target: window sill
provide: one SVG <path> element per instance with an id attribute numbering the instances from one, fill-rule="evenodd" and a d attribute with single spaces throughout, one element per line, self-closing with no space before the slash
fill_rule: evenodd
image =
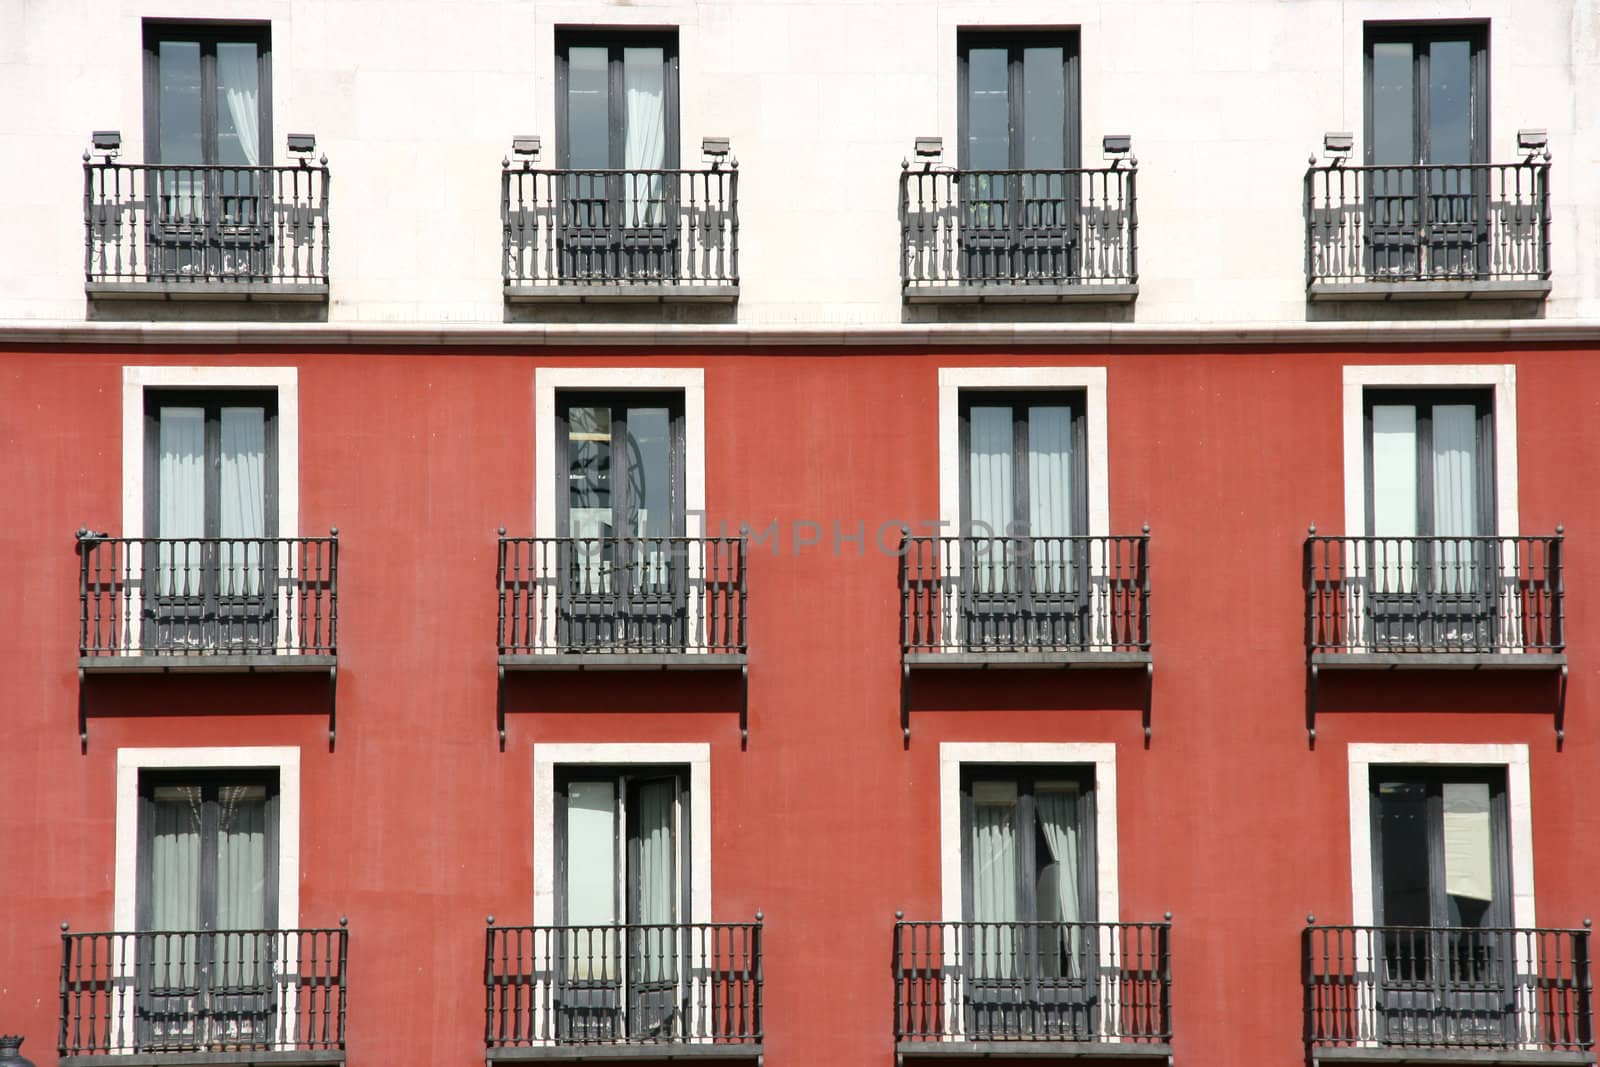
<path id="1" fill-rule="evenodd" d="M 903 298 L 907 304 L 957 303 L 976 304 L 1024 303 L 1095 303 L 1118 304 L 1134 302 L 1138 294 L 1138 284 L 1082 283 L 1054 284 L 1032 284 L 1019 282 L 978 284 L 942 283 L 903 285 Z"/>
<path id="2" fill-rule="evenodd" d="M 504 296 L 508 303 L 735 303 L 739 296 L 739 284 L 695 284 L 640 282 L 549 282 L 541 284 L 512 283 L 504 285 Z"/>
<path id="3" fill-rule="evenodd" d="M 88 282 L 85 287 L 87 296 L 92 300 L 220 301 L 287 302 L 319 301 L 326 302 L 329 298 L 328 283 L 250 282 L 232 282 L 216 280 L 185 281 Z"/>
<path id="4" fill-rule="evenodd" d="M 1487 280 L 1330 281 L 1314 280 L 1307 285 L 1307 299 L 1313 302 L 1359 301 L 1492 300 L 1520 300 L 1543 301 L 1552 289 L 1549 279 L 1528 279 L 1503 281 Z"/>

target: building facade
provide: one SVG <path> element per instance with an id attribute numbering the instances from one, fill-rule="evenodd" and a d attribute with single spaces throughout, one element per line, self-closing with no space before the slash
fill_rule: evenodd
<path id="1" fill-rule="evenodd" d="M 1600 291 L 1600 10 L 1575 0 L 1139 0 L 1127 4 L 423 1 L 0 2 L 0 435 L 14 486 L 0 529 L 0 856 L 0 1025 L 40 1067 L 716 1060 L 865 1066 L 994 1058 L 1187 1064 L 1594 1063 L 1590 932 L 1600 821 L 1583 798 L 1596 773 L 1596 560 Z"/>

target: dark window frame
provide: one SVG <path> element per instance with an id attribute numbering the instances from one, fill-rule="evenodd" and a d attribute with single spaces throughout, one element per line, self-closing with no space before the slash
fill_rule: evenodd
<path id="1" fill-rule="evenodd" d="M 1363 451 L 1366 536 L 1375 537 L 1373 410 L 1375 405 L 1411 405 L 1417 410 L 1417 528 L 1419 537 L 1433 536 L 1435 527 L 1432 486 L 1432 405 L 1472 403 L 1477 410 L 1476 434 L 1479 521 L 1486 537 L 1497 533 L 1497 511 L 1496 486 L 1498 461 L 1494 423 L 1494 393 L 1492 389 L 1465 388 L 1411 389 L 1366 388 L 1363 392 Z"/>
<path id="2" fill-rule="evenodd" d="M 277 929 L 281 920 L 279 894 L 281 833 L 280 816 L 281 781 L 277 768 L 243 768 L 239 769 L 140 770 L 138 780 L 135 911 L 137 930 L 148 931 L 151 925 L 153 880 L 152 856 L 154 835 L 153 798 L 155 788 L 167 786 L 198 786 L 202 789 L 200 881 L 202 930 L 216 931 L 217 893 L 216 832 L 220 789 L 225 787 L 261 785 L 267 788 L 264 888 L 265 930 Z"/>
<path id="3" fill-rule="evenodd" d="M 961 536 L 982 536 L 972 525 L 970 457 L 971 453 L 970 412 L 973 407 L 993 407 L 1010 406 L 1012 410 L 1012 474 L 1013 512 L 1011 529 L 990 531 L 994 536 L 1005 537 L 1026 527 L 1029 510 L 1028 443 L 1028 409 L 1037 406 L 1068 406 L 1072 411 L 1071 441 L 1075 460 L 1072 508 L 1073 529 L 1080 535 L 1087 535 L 1088 481 L 1090 476 L 1087 454 L 1087 392 L 1082 389 L 1046 390 L 1000 390 L 962 389 L 958 399 L 958 456 Z"/>
<path id="4" fill-rule="evenodd" d="M 554 923 L 558 926 L 568 925 L 568 904 L 566 890 L 569 858 L 566 824 L 569 785 L 574 782 L 611 781 L 621 806 L 624 824 L 614 828 L 613 849 L 621 896 L 613 900 L 613 914 L 620 916 L 617 926 L 632 923 L 638 912 L 638 889 L 636 873 L 638 864 L 637 787 L 642 783 L 672 779 L 676 783 L 677 815 L 676 881 L 678 892 L 678 925 L 685 924 L 692 913 L 692 802 L 689 766 L 682 764 L 632 764 L 624 765 L 558 765 L 554 772 Z"/>
<path id="5" fill-rule="evenodd" d="M 145 162 L 160 165 L 160 77 L 159 46 L 163 41 L 199 42 L 201 58 L 201 126 L 202 166 L 218 163 L 218 133 L 216 65 L 216 50 L 219 43 L 254 43 L 258 49 L 259 158 L 262 166 L 272 166 L 272 125 L 271 26 L 269 22 L 196 22 L 146 19 L 142 27 Z"/>
<path id="6" fill-rule="evenodd" d="M 1490 132 L 1490 67 L 1488 61 L 1489 23 L 1480 21 L 1467 22 L 1431 21 L 1400 23 L 1366 22 L 1363 36 L 1363 103 L 1365 164 L 1375 166 L 1374 103 L 1373 81 L 1374 73 L 1373 46 L 1380 43 L 1410 43 L 1413 47 L 1413 156 L 1420 157 L 1407 162 L 1418 164 L 1429 162 L 1430 95 L 1428 89 L 1429 47 L 1436 40 L 1465 38 L 1470 42 L 1472 71 L 1469 95 L 1472 111 L 1472 164 L 1487 163 Z"/>
<path id="7" fill-rule="evenodd" d="M 1017 859 L 1019 872 L 1036 869 L 1036 839 L 1040 832 L 1036 820 L 1035 789 L 1040 781 L 1075 781 L 1078 786 L 1076 814 L 1080 836 L 1078 870 L 1074 872 L 1079 900 L 1080 923 L 1099 922 L 1097 864 L 1099 844 L 1097 839 L 1095 769 L 1091 764 L 1001 764 L 965 763 L 960 768 L 960 844 L 962 888 L 962 915 L 969 921 L 974 921 L 973 857 L 971 848 L 974 809 L 973 788 L 975 781 L 1009 781 L 1017 783 Z M 1039 913 L 1035 887 L 1029 877 L 1018 878 L 1017 921 L 1035 921 Z"/>
<path id="8" fill-rule="evenodd" d="M 974 48 L 1005 48 L 1008 52 L 1008 99 L 1010 128 L 1008 169 L 1021 169 L 1025 137 L 1022 51 L 1029 47 L 1063 47 L 1063 69 L 1064 117 L 1062 170 L 1072 170 L 1081 167 L 1081 76 L 1079 34 L 1077 28 L 959 29 L 957 36 L 958 67 L 957 88 L 958 169 L 969 170 L 969 53 Z"/>
<path id="9" fill-rule="evenodd" d="M 608 51 L 608 143 L 611 169 L 623 169 L 626 138 L 626 105 L 622 85 L 622 50 L 628 47 L 663 47 L 665 64 L 663 99 L 665 118 L 664 170 L 676 170 L 680 165 L 680 145 L 678 32 L 676 28 L 649 29 L 557 28 L 555 35 L 555 122 L 558 169 L 570 169 L 571 144 L 568 91 L 568 50 L 573 47 L 605 47 Z"/>
<path id="10" fill-rule="evenodd" d="M 615 441 L 626 441 L 626 412 L 631 407 L 665 407 L 669 410 L 671 445 L 668 459 L 673 537 L 685 537 L 687 519 L 686 496 L 686 464 L 685 395 L 682 390 L 640 391 L 580 390 L 559 390 L 556 396 L 556 519 L 558 536 L 569 537 L 570 494 L 569 485 L 570 465 L 569 412 L 572 407 L 605 406 L 612 410 L 612 516 L 626 515 L 632 489 L 626 477 L 619 478 L 616 466 L 617 452 Z"/>
<path id="11" fill-rule="evenodd" d="M 263 539 L 278 537 L 279 476 L 278 393 L 276 389 L 239 388 L 194 390 L 161 388 L 146 390 L 144 395 L 145 511 L 143 537 L 158 537 L 160 502 L 160 457 L 159 428 L 160 408 L 164 406 L 201 407 L 205 409 L 205 538 L 220 537 L 220 410 L 226 406 L 260 406 L 264 408 Z"/>

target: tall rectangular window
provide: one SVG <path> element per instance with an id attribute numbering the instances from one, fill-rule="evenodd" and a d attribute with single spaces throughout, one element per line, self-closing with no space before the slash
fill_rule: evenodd
<path id="1" fill-rule="evenodd" d="M 652 1035 L 665 1039 L 681 1034 L 679 961 L 684 948 L 682 917 L 689 914 L 689 827 L 686 775 L 682 767 L 609 769 L 588 767 L 557 772 L 556 785 L 557 924 L 561 927 L 561 976 L 558 986 L 558 1034 L 565 1041 L 605 1041 Z"/>

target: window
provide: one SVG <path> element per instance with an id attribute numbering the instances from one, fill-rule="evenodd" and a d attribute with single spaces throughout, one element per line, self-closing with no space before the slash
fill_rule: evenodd
<path id="1" fill-rule="evenodd" d="M 145 140 L 147 163 L 160 165 L 149 181 L 149 194 L 154 202 L 147 245 L 149 274 L 262 275 L 267 272 L 271 188 L 256 167 L 271 165 L 271 125 L 270 28 L 258 25 L 208 25 L 146 23 L 144 34 L 145 80 Z"/>
<path id="2" fill-rule="evenodd" d="M 975 1041 L 1029 1034 L 1065 1037 L 1096 1034 L 1099 938 L 1089 924 L 1096 922 L 1095 847 L 1092 773 L 1079 767 L 994 767 L 975 766 L 962 769 L 962 843 L 965 957 L 972 965 L 966 1033 Z"/>
<path id="3" fill-rule="evenodd" d="M 158 540 L 145 557 L 144 645 L 165 648 L 183 645 L 273 647 L 276 639 L 273 604 L 277 555 L 272 539 L 278 537 L 277 394 L 271 391 L 210 392 L 150 390 L 145 393 L 144 535 Z"/>
<path id="4" fill-rule="evenodd" d="M 1083 394 L 1075 392 L 964 393 L 960 400 L 962 532 L 971 539 L 963 542 L 966 644 L 1076 645 L 1085 641 L 1088 581 L 1087 522 L 1087 467 Z"/>
<path id="5" fill-rule="evenodd" d="M 673 32 L 563 31 L 556 38 L 556 118 L 558 167 L 564 172 L 558 188 L 560 228 L 558 247 L 563 277 L 623 280 L 631 275 L 657 277 L 676 271 L 678 187 L 669 173 L 679 166 L 677 33 Z"/>
<path id="6" fill-rule="evenodd" d="M 1482 391 L 1406 391 L 1368 390 L 1365 397 L 1367 533 L 1371 539 L 1374 637 L 1379 643 L 1408 643 L 1429 647 L 1492 647 L 1496 579 L 1501 569 L 1495 533 L 1495 494 L 1493 396 Z"/>
<path id="7" fill-rule="evenodd" d="M 1514 1044 L 1518 1033 L 1513 980 L 1517 948 L 1507 929 L 1512 924 L 1509 838 L 1505 768 L 1373 766 L 1370 770 L 1374 917 L 1381 930 L 1380 1011 L 1385 1041 L 1412 1044 Z"/>
<path id="8" fill-rule="evenodd" d="M 1488 140 L 1487 73 L 1487 30 L 1480 25 L 1367 26 L 1365 42 L 1366 98 L 1366 164 L 1380 168 L 1369 173 L 1368 225 L 1371 229 L 1369 274 L 1416 274 L 1425 255 L 1428 275 L 1476 274 L 1487 262 L 1488 175 L 1476 173 L 1472 165 L 1485 163 Z"/>
<path id="9" fill-rule="evenodd" d="M 566 941 L 554 949 L 561 962 L 557 992 L 557 1038 L 566 1041 L 604 1041 L 646 1037 L 664 1041 L 680 1035 L 683 992 L 679 961 L 685 950 L 683 917 L 690 913 L 689 798 L 684 767 L 637 767 L 618 768 L 588 767 L 556 770 L 557 937 Z"/>
<path id="10" fill-rule="evenodd" d="M 276 771 L 211 772 L 150 770 L 139 774 L 137 885 L 137 955 L 136 1040 L 141 1049 L 178 1050 L 270 1043 L 275 1009 L 272 977 L 278 944 L 278 785 Z"/>
<path id="11" fill-rule="evenodd" d="M 617 394 L 562 393 L 558 399 L 557 470 L 566 483 L 558 498 L 557 524 L 566 537 L 560 571 L 565 577 L 559 623 L 569 647 L 579 648 L 614 642 L 645 646 L 680 645 L 687 641 L 684 454 L 684 406 L 682 393 Z"/>
<path id="12" fill-rule="evenodd" d="M 1064 171 L 1079 167 L 1080 152 L 1077 35 L 1070 32 L 985 32 L 963 32 L 958 38 L 958 165 L 964 175 L 961 186 L 964 276 L 973 281 L 1063 277 L 1075 273 L 1077 186 Z"/>

